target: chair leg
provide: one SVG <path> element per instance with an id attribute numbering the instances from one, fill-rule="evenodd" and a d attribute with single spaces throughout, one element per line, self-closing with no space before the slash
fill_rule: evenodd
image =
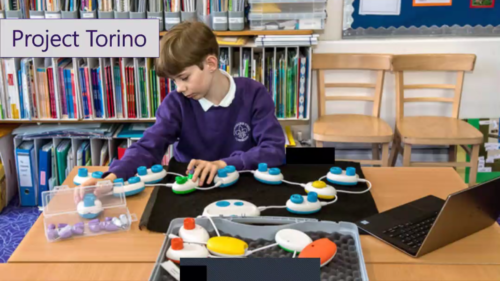
<path id="1" fill-rule="evenodd" d="M 375 160 L 379 160 L 380 158 L 379 144 L 372 144 L 372 159 Z"/>
<path id="2" fill-rule="evenodd" d="M 404 147 L 403 162 L 403 166 L 405 167 L 409 167 L 411 164 L 411 149 L 412 151 L 411 145 L 407 144 L 405 144 Z"/>
<path id="3" fill-rule="evenodd" d="M 323 142 L 321 141 L 315 141 L 315 146 L 318 147 L 323 147 Z"/>
<path id="4" fill-rule="evenodd" d="M 389 143 L 385 143 L 383 144 L 382 145 L 382 154 L 381 163 L 381 167 L 388 167 L 390 163 L 389 162 Z"/>
<path id="5" fill-rule="evenodd" d="M 396 165 L 397 160 L 400 148 L 401 142 L 398 133 L 395 133 L 392 148 L 390 154 L 389 161 L 389 165 L 393 167 Z"/>
<path id="6" fill-rule="evenodd" d="M 469 181 L 469 186 L 472 186 L 476 184 L 477 176 L 478 165 L 478 161 L 480 146 L 479 144 L 472 146 L 472 151 L 470 157 L 471 160 L 470 164 Z"/>
<path id="7" fill-rule="evenodd" d="M 448 150 L 448 161 L 451 162 L 456 162 L 457 160 L 457 146 L 455 145 L 450 145 L 449 149 Z"/>

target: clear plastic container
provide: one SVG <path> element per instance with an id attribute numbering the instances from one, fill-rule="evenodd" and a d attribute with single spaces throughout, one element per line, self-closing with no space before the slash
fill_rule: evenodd
<path id="1" fill-rule="evenodd" d="M 255 30 L 292 30 L 303 29 L 320 30 L 324 29 L 326 17 L 326 0 L 249 0 L 250 10 L 248 17 L 250 24 L 250 29 Z"/>
<path id="2" fill-rule="evenodd" d="M 50 191 L 42 191 L 43 215 L 44 224 L 46 239 L 50 242 L 61 241 L 75 238 L 115 233 L 129 230 L 132 223 L 138 220 L 136 215 L 129 212 L 124 194 L 114 195 L 112 191 L 113 185 L 110 181 L 104 181 L 95 186 L 69 188 L 66 186 L 59 186 Z"/>

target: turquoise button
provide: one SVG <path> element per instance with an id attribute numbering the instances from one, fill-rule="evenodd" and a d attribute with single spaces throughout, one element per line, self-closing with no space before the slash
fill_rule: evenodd
<path id="1" fill-rule="evenodd" d="M 338 174 L 336 175 L 342 174 L 342 169 L 338 167 L 332 167 L 330 170 L 331 173 L 334 174 Z"/>
<path id="2" fill-rule="evenodd" d="M 220 201 L 216 203 L 216 206 L 221 207 L 226 207 L 230 206 L 230 203 L 227 201 Z"/>
<path id="3" fill-rule="evenodd" d="M 309 192 L 307 196 L 307 200 L 312 203 L 317 202 L 318 200 L 318 198 L 317 200 L 318 196 L 316 192 Z"/>
<path id="4" fill-rule="evenodd" d="M 279 175 L 281 172 L 279 168 L 272 168 L 269 170 L 269 174 L 272 175 Z"/>
<path id="5" fill-rule="evenodd" d="M 227 171 L 224 167 L 223 169 L 219 169 L 218 172 L 218 177 L 223 178 L 227 177 Z"/>
<path id="6" fill-rule="evenodd" d="M 147 175 L 147 167 L 143 166 L 142 166 L 137 169 L 138 175 L 143 176 Z"/>
<path id="7" fill-rule="evenodd" d="M 79 168 L 78 172 L 78 176 L 81 177 L 86 177 L 88 176 L 88 172 L 87 168 Z"/>
<path id="8" fill-rule="evenodd" d="M 228 173 L 232 173 L 236 171 L 235 167 L 231 165 L 227 166 L 226 165 L 225 169 L 227 172 Z"/>
<path id="9" fill-rule="evenodd" d="M 90 207 L 95 206 L 95 202 L 94 201 L 96 200 L 96 196 L 94 194 L 88 193 L 90 194 L 85 194 L 83 201 L 84 201 L 84 206 L 86 207 Z"/>
<path id="10" fill-rule="evenodd" d="M 258 171 L 262 172 L 266 172 L 268 168 L 267 164 L 265 163 L 259 163 L 258 166 Z"/>
<path id="11" fill-rule="evenodd" d="M 297 204 L 301 204 L 303 201 L 304 200 L 302 196 L 298 194 L 295 194 L 290 197 L 291 202 Z"/>
<path id="12" fill-rule="evenodd" d="M 95 172 L 93 172 L 92 175 L 93 178 L 100 179 L 102 178 L 103 172 L 97 171 Z"/>
<path id="13" fill-rule="evenodd" d="M 348 167 L 346 170 L 346 175 L 348 176 L 352 176 L 356 175 L 356 169 L 353 167 Z"/>
<path id="14" fill-rule="evenodd" d="M 115 183 L 119 183 L 124 184 L 124 180 L 121 178 L 117 178 L 119 179 L 116 179 L 112 182 Z"/>
<path id="15" fill-rule="evenodd" d="M 131 177 L 130 179 L 129 177 L 128 183 L 131 184 L 139 183 L 141 181 L 139 177 Z"/>
<path id="16" fill-rule="evenodd" d="M 158 164 L 157 165 L 153 165 L 151 169 L 152 172 L 154 173 L 158 173 L 162 171 L 163 170 L 163 166 Z"/>
<path id="17" fill-rule="evenodd" d="M 235 202 L 234 205 L 238 206 L 242 206 L 245 204 L 242 202 Z"/>

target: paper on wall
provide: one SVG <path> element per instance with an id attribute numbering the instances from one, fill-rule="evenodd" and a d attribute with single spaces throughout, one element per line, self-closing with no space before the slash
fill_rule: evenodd
<path id="1" fill-rule="evenodd" d="M 359 15 L 400 15 L 401 5 L 401 0 L 360 0 Z"/>

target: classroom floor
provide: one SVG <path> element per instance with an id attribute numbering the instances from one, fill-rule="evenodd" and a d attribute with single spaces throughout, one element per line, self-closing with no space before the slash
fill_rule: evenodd
<path id="1" fill-rule="evenodd" d="M 12 254 L 41 213 L 37 207 L 20 207 L 19 202 L 17 197 L 14 197 L 6 208 L 4 208 L 0 214 L 0 263 L 6 263 Z"/>

